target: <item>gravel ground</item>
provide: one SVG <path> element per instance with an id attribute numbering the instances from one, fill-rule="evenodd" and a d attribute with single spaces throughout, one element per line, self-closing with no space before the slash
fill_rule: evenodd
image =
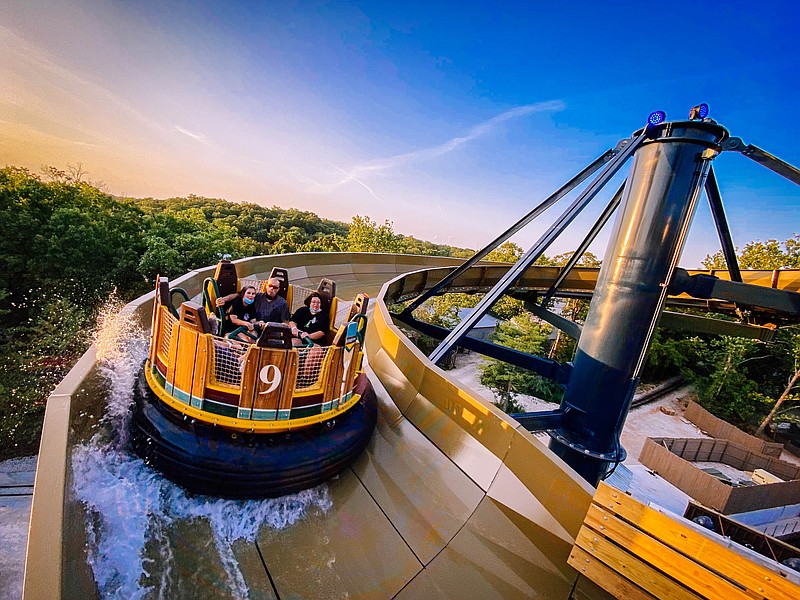
<path id="1" fill-rule="evenodd" d="M 30 514 L 32 488 L 36 465 L 36 457 L 26 457 L 0 462 L 0 600 L 17 600 L 21 599 L 28 526 Z"/>

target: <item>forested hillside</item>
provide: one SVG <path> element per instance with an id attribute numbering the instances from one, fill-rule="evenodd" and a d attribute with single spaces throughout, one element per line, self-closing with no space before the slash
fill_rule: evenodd
<path id="1" fill-rule="evenodd" d="M 468 256 L 471 251 L 438 245 L 394 233 L 391 223 L 377 224 L 368 217 L 355 215 L 350 224 L 323 219 L 310 212 L 192 196 L 162 200 L 111 197 L 96 186 L 80 180 L 80 173 L 67 173 L 50 168 L 41 176 L 20 168 L 8 167 L 0 170 L 0 365 L 0 458 L 36 452 L 46 396 L 90 344 L 90 335 L 99 309 L 112 294 L 124 303 L 150 290 L 157 274 L 173 278 L 198 267 L 214 264 L 225 255 L 235 259 L 253 255 L 308 251 L 383 251 Z"/>

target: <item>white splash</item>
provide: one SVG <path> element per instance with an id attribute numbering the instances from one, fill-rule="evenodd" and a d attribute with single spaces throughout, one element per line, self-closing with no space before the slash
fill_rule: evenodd
<path id="1" fill-rule="evenodd" d="M 147 596 L 165 597 L 170 585 L 174 558 L 171 553 L 168 532 L 177 521 L 204 520 L 211 527 L 215 549 L 225 571 L 231 598 L 249 597 L 248 588 L 233 551 L 233 543 L 240 539 L 253 544 L 261 527 L 281 529 L 296 522 L 312 509 L 327 512 L 333 505 L 326 485 L 278 499 L 238 501 L 187 495 L 184 490 L 162 477 L 127 449 L 129 411 L 137 373 L 146 356 L 148 339 L 141 329 L 130 325 L 130 320 L 120 313 L 118 305 L 109 307 L 103 313 L 95 339 L 101 372 L 110 384 L 104 413 L 99 430 L 88 443 L 75 446 L 72 457 L 73 485 L 76 498 L 85 505 L 87 517 L 87 557 L 102 598 L 138 599 Z M 155 582 L 144 550 L 149 543 L 159 549 L 159 579 Z"/>

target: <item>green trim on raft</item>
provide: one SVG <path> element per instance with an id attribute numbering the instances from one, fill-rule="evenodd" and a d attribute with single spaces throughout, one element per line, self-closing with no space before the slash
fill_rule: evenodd
<path id="1" fill-rule="evenodd" d="M 350 400 L 353 395 L 352 389 L 340 398 L 323 403 L 291 409 L 250 409 L 223 403 L 206 398 L 199 398 L 190 394 L 171 384 L 166 382 L 166 378 L 154 364 L 151 371 L 156 380 L 170 396 L 182 403 L 212 414 L 255 421 L 285 421 L 319 415 L 336 408 Z"/>

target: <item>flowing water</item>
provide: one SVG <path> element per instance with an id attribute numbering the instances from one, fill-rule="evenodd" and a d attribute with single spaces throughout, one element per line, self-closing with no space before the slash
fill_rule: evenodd
<path id="1" fill-rule="evenodd" d="M 211 532 L 212 552 L 216 552 L 224 581 L 218 582 L 224 596 L 247 599 L 251 594 L 235 553 L 234 545 L 239 539 L 254 545 L 262 527 L 278 530 L 291 526 L 311 511 L 327 512 L 333 507 L 327 485 L 277 499 L 239 501 L 192 495 L 159 475 L 132 452 L 128 444 L 128 423 L 136 376 L 147 354 L 148 336 L 119 313 L 119 305 L 110 305 L 102 314 L 95 339 L 101 375 L 108 391 L 102 414 L 91 427 L 90 436 L 73 446 L 71 458 L 73 494 L 84 510 L 86 525 L 86 557 L 101 598 L 175 598 L 176 573 L 186 570 L 175 550 L 176 531 L 202 524 Z"/>

